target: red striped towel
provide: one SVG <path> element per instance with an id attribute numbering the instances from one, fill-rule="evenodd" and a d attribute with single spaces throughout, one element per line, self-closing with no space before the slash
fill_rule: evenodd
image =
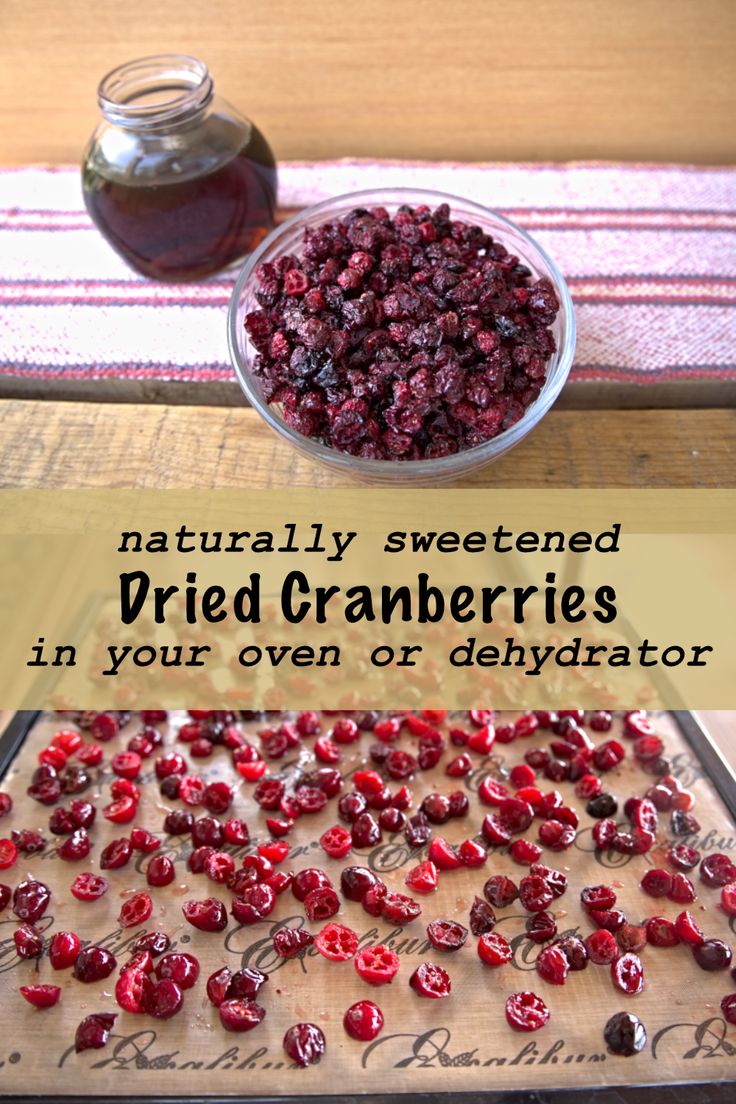
<path id="1" fill-rule="evenodd" d="M 735 381 L 736 370 L 736 169 L 669 165 L 588 163 L 558 164 L 476 164 L 344 160 L 332 162 L 285 163 L 280 166 L 280 202 L 286 212 L 327 197 L 363 188 L 395 185 L 426 187 L 466 196 L 501 211 L 532 233 L 556 260 L 567 279 L 576 304 L 579 338 L 571 382 L 652 384 L 667 381 Z M 165 285 L 143 279 L 128 269 L 92 226 L 82 204 L 78 169 L 33 167 L 0 171 L 0 385 L 4 393 L 48 391 L 70 381 L 91 381 L 86 394 L 115 394 L 98 381 L 233 382 L 232 398 L 238 395 L 227 354 L 224 319 L 234 274 L 185 285 Z M 164 396 L 180 389 L 160 388 Z"/>

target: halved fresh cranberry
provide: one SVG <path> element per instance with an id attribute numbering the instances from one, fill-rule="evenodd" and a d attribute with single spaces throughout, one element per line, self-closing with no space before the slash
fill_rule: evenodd
<path id="1" fill-rule="evenodd" d="M 200 901 L 190 900 L 185 902 L 182 907 L 182 911 L 185 918 L 193 927 L 205 932 L 219 932 L 225 930 L 228 922 L 226 908 L 220 900 L 211 897 Z"/>
<path id="2" fill-rule="evenodd" d="M 484 838 L 489 845 L 493 847 L 502 847 L 508 845 L 511 839 L 511 832 L 502 822 L 499 816 L 495 814 L 487 814 L 484 818 L 481 827 L 481 831 Z"/>
<path id="3" fill-rule="evenodd" d="M 417 967 L 410 977 L 409 983 L 416 993 L 424 998 L 439 999 L 449 996 L 451 991 L 451 980 L 448 974 L 441 966 L 428 962 L 424 962 Z"/>
<path id="4" fill-rule="evenodd" d="M 507 907 L 515 901 L 519 895 L 519 890 L 516 885 L 509 877 L 500 874 L 491 876 L 484 885 L 483 890 L 484 895 L 490 904 L 497 908 Z"/>
<path id="5" fill-rule="evenodd" d="M 298 1066 L 303 1067 L 318 1063 L 325 1052 L 326 1044 L 324 1034 L 316 1025 L 308 1023 L 300 1023 L 289 1028 L 284 1037 L 283 1047 L 288 1057 L 292 1059 Z"/>
<path id="6" fill-rule="evenodd" d="M 13 894 L 13 911 L 20 920 L 33 924 L 44 915 L 51 900 L 51 892 L 45 884 L 34 879 L 28 878 L 18 884 Z"/>
<path id="7" fill-rule="evenodd" d="M 629 995 L 639 994 L 644 989 L 644 971 L 641 961 L 635 953 L 625 953 L 612 963 L 611 969 L 613 982 L 621 991 Z"/>
<path id="8" fill-rule="evenodd" d="M 269 975 L 254 967 L 246 967 L 233 973 L 226 994 L 227 999 L 252 999 L 257 996 L 263 985 L 268 981 Z"/>
<path id="9" fill-rule="evenodd" d="M 329 923 L 318 933 L 314 940 L 315 948 L 325 957 L 334 961 L 344 961 L 354 956 L 358 949 L 359 941 L 357 934 L 350 928 L 336 923 Z"/>
<path id="10" fill-rule="evenodd" d="M 129 862 L 133 852 L 131 841 L 127 838 L 119 838 L 111 841 L 103 850 L 100 857 L 100 865 L 101 869 L 119 869 L 125 866 Z"/>
<path id="11" fill-rule="evenodd" d="M 692 882 L 684 873 L 677 871 L 672 875 L 670 888 L 667 895 L 669 899 L 677 903 L 687 904 L 693 902 L 696 898 L 695 888 Z"/>
<path id="12" fill-rule="evenodd" d="M 214 851 L 206 857 L 204 864 L 204 872 L 211 880 L 219 884 L 227 882 L 235 872 L 235 864 L 233 858 L 229 853 L 220 851 Z"/>
<path id="13" fill-rule="evenodd" d="M 381 944 L 361 949 L 356 955 L 354 960 L 356 969 L 360 977 L 369 984 L 377 986 L 391 983 L 399 969 L 400 961 L 398 955 L 387 947 Z"/>
<path id="14" fill-rule="evenodd" d="M 135 780 L 141 772 L 142 762 L 140 755 L 131 751 L 126 752 L 118 752 L 112 758 L 110 764 L 111 768 L 116 775 L 131 780 Z"/>
<path id="15" fill-rule="evenodd" d="M 117 1014 L 107 1013 L 95 1013 L 83 1019 L 76 1029 L 75 1038 L 75 1051 L 79 1053 L 87 1049 L 101 1049 L 106 1045 L 111 1031 L 117 1018 Z"/>
<path id="16" fill-rule="evenodd" d="M 551 984 L 564 985 L 569 969 L 569 961 L 563 950 L 553 945 L 542 950 L 537 957 L 535 965 L 537 972 L 541 978 Z"/>
<path id="17" fill-rule="evenodd" d="M 513 860 L 521 865 L 530 865 L 537 862 L 542 853 L 541 847 L 531 841 L 524 839 L 519 839 L 514 841 L 510 848 L 510 854 Z"/>
<path id="18" fill-rule="evenodd" d="M 120 1007 L 125 1011 L 135 1014 L 140 1014 L 144 1012 L 144 993 L 154 985 L 146 971 L 140 968 L 128 967 L 123 970 L 115 986 L 115 998 Z"/>
<path id="19" fill-rule="evenodd" d="M 463 947 L 467 939 L 468 931 L 461 923 L 448 920 L 435 920 L 428 925 L 427 934 L 430 941 L 436 949 L 447 952 L 453 952 Z"/>
<path id="20" fill-rule="evenodd" d="M 126 900 L 122 905 L 118 920 L 121 927 L 126 928 L 136 926 L 148 920 L 152 913 L 153 904 L 149 894 L 145 892 L 139 892 Z"/>
<path id="21" fill-rule="evenodd" d="M 341 826 L 336 825 L 324 831 L 319 841 L 322 848 L 330 857 L 337 858 L 344 858 L 352 848 L 352 837 L 349 831 Z"/>
<path id="22" fill-rule="evenodd" d="M 75 933 L 62 931 L 54 934 L 51 939 L 48 952 L 51 965 L 55 970 L 67 969 L 73 966 L 81 950 L 81 941 Z"/>
<path id="23" fill-rule="evenodd" d="M 231 909 L 233 917 L 240 923 L 247 925 L 253 924 L 262 920 L 272 912 L 276 904 L 276 895 L 271 887 L 261 883 L 245 890 L 240 897 L 233 900 Z"/>
<path id="24" fill-rule="evenodd" d="M 23 923 L 14 931 L 13 936 L 16 952 L 20 958 L 36 958 L 43 952 L 43 939 L 39 932 L 29 923 Z"/>
<path id="25" fill-rule="evenodd" d="M 76 959 L 73 970 L 74 975 L 80 982 L 93 983 L 102 980 L 110 976 L 117 964 L 115 956 L 106 948 L 92 944 L 82 949 Z"/>
<path id="26" fill-rule="evenodd" d="M 145 854 L 150 854 L 157 850 L 161 845 L 161 841 L 154 835 L 141 827 L 136 827 L 131 830 L 130 837 L 131 846 L 135 850 Z"/>
<path id="27" fill-rule="evenodd" d="M 48 984 L 31 984 L 33 985 L 22 986 L 18 989 L 24 999 L 37 1008 L 44 1009 L 54 1006 L 59 1000 L 61 993 L 61 987 Z"/>
<path id="28" fill-rule="evenodd" d="M 481 801 L 488 805 L 500 806 L 503 802 L 511 797 L 507 788 L 501 783 L 494 779 L 490 776 L 486 776 L 479 785 L 478 790 L 478 796 Z"/>
<path id="29" fill-rule="evenodd" d="M 662 947 L 669 947 L 677 945 L 681 940 L 674 923 L 667 918 L 656 916 L 648 919 L 645 925 L 646 929 L 647 942 L 653 946 Z"/>
<path id="30" fill-rule="evenodd" d="M 723 908 L 729 915 L 736 916 L 736 883 L 731 883 L 722 887 L 721 896 L 721 904 Z"/>
<path id="31" fill-rule="evenodd" d="M 587 886 L 581 892 L 581 902 L 586 911 L 597 910 L 608 910 L 613 908 L 617 899 L 615 891 L 610 887 L 603 885 L 598 885 L 594 886 Z"/>
<path id="32" fill-rule="evenodd" d="M 445 771 L 448 776 L 455 778 L 464 777 L 472 771 L 473 764 L 470 756 L 466 753 L 462 753 L 451 760 L 446 766 Z"/>
<path id="33" fill-rule="evenodd" d="M 423 813 L 419 812 L 408 819 L 404 833 L 407 844 L 413 848 L 423 847 L 432 838 L 432 829 L 426 817 Z"/>
<path id="34" fill-rule="evenodd" d="M 387 894 L 388 890 L 386 886 L 383 882 L 378 881 L 368 889 L 362 899 L 361 904 L 364 910 L 371 916 L 378 917 L 382 915 L 383 900 Z"/>
<path id="35" fill-rule="evenodd" d="M 414 891 L 423 894 L 428 894 L 434 892 L 437 888 L 439 880 L 438 871 L 434 863 L 428 860 L 410 870 L 405 879 L 405 884 Z"/>
<path id="36" fill-rule="evenodd" d="M 168 885 L 174 881 L 175 875 L 175 869 L 174 864 L 170 857 L 166 855 L 153 855 L 149 861 L 146 868 L 146 878 L 149 885 L 153 887 L 160 887 Z"/>
<path id="37" fill-rule="evenodd" d="M 216 852 L 212 846 L 198 846 L 189 855 L 187 861 L 188 869 L 195 874 L 202 874 L 204 871 L 205 863 L 208 857 Z"/>
<path id="38" fill-rule="evenodd" d="M 539 830 L 539 841 L 553 851 L 562 851 L 568 849 L 576 839 L 576 829 L 571 825 L 552 818 L 541 824 Z"/>
<path id="39" fill-rule="evenodd" d="M 478 955 L 483 963 L 494 968 L 504 965 L 511 961 L 513 954 L 512 948 L 507 940 L 497 932 L 493 931 L 481 935 L 477 947 Z"/>
<path id="40" fill-rule="evenodd" d="M 12 890 L 10 886 L 2 883 L 0 883 L 0 913 L 6 908 L 12 897 Z"/>
<path id="41" fill-rule="evenodd" d="M 353 824 L 367 809 L 367 802 L 365 797 L 361 794 L 351 791 L 341 796 L 338 802 L 338 810 L 340 817 L 348 823 Z"/>
<path id="42" fill-rule="evenodd" d="M 537 1030 L 546 1025 L 549 1020 L 550 1014 L 544 1002 L 532 992 L 518 992 L 508 997 L 505 1006 L 505 1013 L 507 1021 L 512 1028 L 519 1031 L 529 1032 Z"/>
<path id="43" fill-rule="evenodd" d="M 429 860 L 440 870 L 459 869 L 463 864 L 455 848 L 442 837 L 438 836 L 434 836 L 430 842 L 428 856 Z"/>
<path id="44" fill-rule="evenodd" d="M 600 771 L 608 771 L 613 769 L 621 763 L 625 756 L 625 750 L 623 746 L 619 741 L 613 740 L 608 740 L 596 747 L 593 753 L 593 761 L 596 767 Z"/>
<path id="45" fill-rule="evenodd" d="M 585 939 L 585 945 L 591 962 L 601 965 L 610 965 L 619 955 L 619 949 L 614 935 L 606 929 L 599 929 Z"/>
<path id="46" fill-rule="evenodd" d="M 114 801 L 105 807 L 102 811 L 106 819 L 113 823 L 120 824 L 127 823 L 134 819 L 137 812 L 138 804 L 134 797 L 126 796 Z"/>
<path id="47" fill-rule="evenodd" d="M 568 884 L 567 876 L 563 872 L 540 863 L 534 863 L 530 868 L 530 874 L 542 877 L 551 890 L 555 898 L 559 898 L 566 892 Z"/>

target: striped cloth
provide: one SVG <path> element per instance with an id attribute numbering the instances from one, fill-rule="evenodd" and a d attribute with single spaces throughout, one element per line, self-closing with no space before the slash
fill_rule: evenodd
<path id="1" fill-rule="evenodd" d="M 343 161 L 283 163 L 280 167 L 281 216 L 323 198 L 363 188 L 400 185 L 426 187 L 466 196 L 503 212 L 533 234 L 557 261 L 567 279 L 577 308 L 578 344 L 571 380 L 590 384 L 605 382 L 652 384 L 664 381 L 736 381 L 736 169 L 646 164 L 464 164 Z M 0 171 L 0 385 L 6 394 L 21 382 L 37 381 L 39 393 L 62 381 L 234 381 L 226 349 L 225 316 L 234 274 L 185 285 L 164 285 L 144 279 L 129 270 L 94 229 L 83 208 L 78 169 L 31 167 Z"/>

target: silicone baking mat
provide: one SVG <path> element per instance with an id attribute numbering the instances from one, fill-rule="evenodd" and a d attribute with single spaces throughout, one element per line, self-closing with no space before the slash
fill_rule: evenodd
<path id="1" fill-rule="evenodd" d="M 439 917 L 467 920 L 469 907 L 491 873 L 505 872 L 518 881 L 524 872 L 502 848 L 491 852 L 485 867 L 443 873 L 436 895 L 420 897 L 424 915 L 402 930 L 368 916 L 358 903 L 344 902 L 336 919 L 356 929 L 363 944 L 387 942 L 398 952 L 402 964 L 393 985 L 372 990 L 359 979 L 351 962 L 333 963 L 311 950 L 301 958 L 285 962 L 274 955 L 271 937 L 280 925 L 304 924 L 303 909 L 287 891 L 268 920 L 247 928 L 232 922 L 222 935 L 197 932 L 181 918 L 181 901 L 219 893 L 217 886 L 187 872 L 188 839 L 165 837 L 163 850 L 175 860 L 177 876 L 170 888 L 152 890 L 155 911 L 147 927 L 167 930 L 176 948 L 196 953 L 203 971 L 178 1017 L 164 1022 L 121 1012 L 112 995 L 115 978 L 88 986 L 52 969 L 45 955 L 38 963 L 18 960 L 11 935 L 17 923 L 9 908 L 0 917 L 0 1098 L 170 1099 L 293 1098 L 443 1099 L 538 1101 L 599 1098 L 604 1101 L 733 1100 L 736 1071 L 736 1030 L 721 1019 L 720 998 L 736 988 L 728 972 L 701 972 L 685 947 L 643 950 L 646 984 L 643 994 L 628 998 L 612 986 L 608 968 L 591 965 L 558 988 L 544 983 L 533 969 L 538 948 L 524 937 L 525 914 L 517 905 L 499 912 L 498 930 L 511 940 L 515 955 L 508 966 L 492 971 L 479 961 L 472 935 L 460 953 L 442 956 L 425 939 L 425 923 Z M 80 868 L 97 870 L 101 846 L 128 831 L 97 816 L 90 859 L 74 865 L 58 860 L 52 835 L 46 852 L 21 858 L 0 880 L 15 884 L 28 874 L 45 882 L 53 893 L 50 910 L 37 926 L 46 934 L 70 929 L 113 950 L 120 966 L 143 928 L 121 930 L 116 919 L 124 896 L 144 886 L 145 855 L 120 871 L 107 871 L 111 889 L 97 903 L 80 904 L 67 888 Z M 648 865 L 662 865 L 670 818 L 661 815 L 657 850 L 636 859 L 593 849 L 590 818 L 568 782 L 557 787 L 582 816 L 575 846 L 564 853 L 545 852 L 541 860 L 568 873 L 569 891 L 554 903 L 560 933 L 592 930 L 578 900 L 585 884 L 610 883 L 631 922 L 655 913 L 674 917 L 682 906 L 644 897 L 638 884 Z M 704 851 L 734 851 L 734 778 L 690 715 L 659 714 L 655 721 L 678 779 L 695 793 L 701 830 L 693 842 Z M 418 860 L 398 833 L 369 852 L 351 852 L 343 861 L 326 858 L 316 840 L 337 815 L 332 801 L 320 815 L 300 817 L 292 831 L 286 868 L 324 867 L 337 885 L 342 865 L 369 865 L 392 887 L 402 891 L 407 870 Z M 11 764 L 1 787 L 14 798 L 15 808 L 0 826 L 2 836 L 15 826 L 46 828 L 48 812 L 24 793 L 39 752 L 68 720 L 55 715 L 18 714 L 3 740 L 0 757 Z M 204 992 L 204 979 L 221 966 L 257 966 L 271 975 L 258 997 L 268 1013 L 259 1028 L 243 1036 L 225 1033 Z M 447 778 L 442 764 L 412 781 L 416 805 L 425 793 L 465 787 L 472 793 L 487 773 L 502 779 L 526 748 L 550 736 L 540 732 L 531 739 L 497 747 L 464 781 Z M 327 1051 L 319 1064 L 303 1070 L 291 1065 L 280 1046 L 286 1028 L 303 1019 L 320 1025 L 327 1037 Z M 531 1036 L 514 1033 L 505 1022 L 503 1007 L 507 994 L 528 988 L 540 994 L 552 1012 L 548 1026 Z M 637 1013 L 647 1027 L 648 1046 L 629 1060 L 607 1054 L 602 1026 L 621 1009 Z M 385 1015 L 385 1029 L 372 1045 L 352 1041 L 344 1032 L 341 1019 L 348 1005 L 366 996 L 377 1000 Z M 118 1011 L 118 1020 L 105 1050 L 73 1053 L 76 1023 L 93 1011 Z M 698 898 L 691 911 L 708 934 L 734 943 L 734 922 L 718 907 L 719 891 L 702 885 L 695 875 Z M 424 960 L 440 961 L 452 976 L 452 996 L 436 1001 L 420 999 L 406 983 L 411 972 Z M 642 793 L 651 781 L 629 758 L 606 778 L 606 787 L 621 798 Z M 267 837 L 262 813 L 245 783 L 238 789 L 231 815 L 244 816 L 251 829 L 251 850 Z M 36 1011 L 22 1000 L 17 987 L 37 980 L 62 985 L 61 1003 L 49 1011 Z M 166 809 L 155 782 L 145 785 L 137 823 L 159 831 Z M 475 834 L 487 809 L 471 799 L 469 816 L 436 829 L 453 843 Z M 195 769 L 209 778 L 232 777 L 229 754 L 218 748 L 211 760 L 195 761 Z M 349 775 L 372 739 L 345 748 L 340 770 Z M 103 770 L 85 795 L 104 804 L 111 775 Z M 140 726 L 135 717 L 106 749 L 106 761 Z M 185 714 L 177 713 L 163 727 L 165 745 L 172 744 Z M 301 768 L 297 759 L 273 764 L 288 777 Z M 262 730 L 264 721 L 242 722 L 245 731 Z M 152 760 L 146 761 L 144 779 L 152 778 Z"/>

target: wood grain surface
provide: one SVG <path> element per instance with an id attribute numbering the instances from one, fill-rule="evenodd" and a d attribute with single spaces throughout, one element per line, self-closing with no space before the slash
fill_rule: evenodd
<path id="1" fill-rule="evenodd" d="M 473 160 L 612 159 L 730 162 L 734 154 L 736 7 L 732 0 L 543 0 L 528 5 L 500 0 L 332 0 L 214 0 L 183 4 L 175 0 L 99 0 L 94 5 L 84 0 L 3 0 L 0 12 L 0 159 L 3 163 L 76 161 L 97 118 L 95 87 L 106 70 L 133 58 L 161 52 L 194 53 L 208 62 L 219 90 L 262 126 L 280 158 L 314 158 L 353 155 Z"/>
<path id="2" fill-rule="evenodd" d="M 245 408 L 42 402 L 7 400 L 0 403 L 0 487 L 108 487 L 113 488 L 334 486 L 339 478 L 300 457 L 291 446 L 277 438 L 253 410 Z M 520 445 L 498 461 L 464 480 L 460 485 L 498 487 L 733 487 L 736 475 L 736 411 L 723 409 L 685 410 L 553 410 Z"/>

